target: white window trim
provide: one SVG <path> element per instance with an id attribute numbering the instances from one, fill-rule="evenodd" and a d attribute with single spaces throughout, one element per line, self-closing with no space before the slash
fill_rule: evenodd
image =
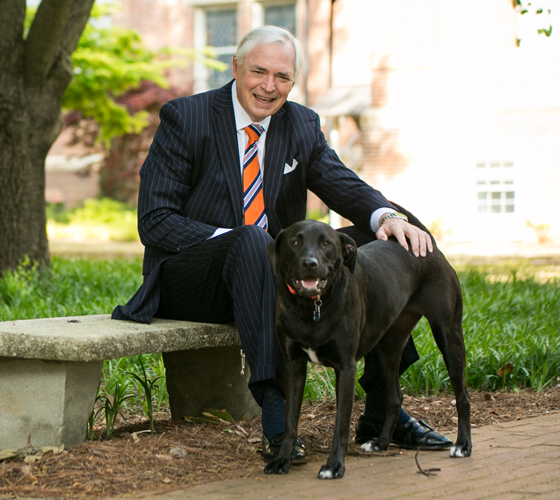
<path id="1" fill-rule="evenodd" d="M 194 50 L 204 50 L 207 46 L 206 41 L 207 37 L 206 26 L 206 12 L 215 9 L 226 9 L 237 10 L 238 3 L 224 3 L 223 1 L 211 0 L 203 0 L 197 2 L 197 6 L 194 13 Z M 193 75 L 194 79 L 193 86 L 193 91 L 195 94 L 209 90 L 208 79 L 210 72 L 209 68 L 203 64 L 195 61 L 193 68 Z M 213 49 L 217 56 L 230 53 L 233 57 L 237 47 L 235 46 L 214 47 Z M 231 72 L 231 69 L 227 70 Z"/>
<path id="2" fill-rule="evenodd" d="M 232 3 L 221 0 L 198 0 L 195 2 L 194 21 L 194 29 L 193 42 L 195 50 L 203 50 L 206 46 L 206 12 L 212 8 L 229 9 L 237 8 L 239 2 Z M 296 14 L 296 37 L 300 39 L 299 34 L 298 11 L 298 5 L 300 0 L 252 0 L 251 11 L 251 28 L 253 29 L 264 24 L 264 8 L 267 4 L 274 5 L 278 5 L 295 4 Z M 209 70 L 204 64 L 195 61 L 193 65 L 193 92 L 195 94 L 209 90 L 208 82 Z M 301 102 L 303 98 L 302 91 L 298 82 L 290 94 L 289 99 L 297 102 Z M 228 53 L 234 54 L 236 50 L 236 46 L 214 48 L 217 55 L 221 54 Z"/>
<path id="3" fill-rule="evenodd" d="M 475 163 L 476 214 L 486 216 L 514 216 L 518 210 L 516 171 L 516 163 L 514 159 L 498 160 L 480 160 Z M 480 193 L 485 193 L 486 197 L 486 210 L 481 211 L 481 202 Z M 500 193 L 500 201 L 499 205 L 493 202 L 492 193 Z M 507 193 L 513 192 L 513 204 L 507 202 L 509 199 Z M 500 206 L 500 211 L 493 211 L 493 206 Z M 507 207 L 513 205 L 513 211 L 507 211 Z"/>

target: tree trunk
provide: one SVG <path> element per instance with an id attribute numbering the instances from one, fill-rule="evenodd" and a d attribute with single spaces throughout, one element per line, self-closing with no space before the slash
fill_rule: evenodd
<path id="1" fill-rule="evenodd" d="M 13 268 L 26 256 L 41 263 L 49 263 L 44 194 L 45 182 L 45 157 L 61 129 L 61 98 L 72 77 L 72 69 L 70 58 L 89 16 L 94 0 L 42 0 L 27 37 L 24 39 L 23 25 L 25 14 L 25 0 L 0 0 L 0 119 L 0 274 L 7 269 Z"/>
<path id="2" fill-rule="evenodd" d="M 30 146 L 30 136 L 29 132 L 32 127 L 27 111 L 21 102 L 10 102 L 10 115 L 18 118 L 12 120 L 8 127 L 0 132 L 0 142 L 3 146 L 0 150 L 0 212 L 0 272 L 13 267 L 25 256 L 43 263 L 48 263 L 49 257 L 46 230 L 44 191 L 44 166 L 45 156 L 38 156 Z"/>

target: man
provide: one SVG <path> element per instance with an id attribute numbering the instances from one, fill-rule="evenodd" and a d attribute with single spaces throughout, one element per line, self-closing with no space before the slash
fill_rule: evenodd
<path id="1" fill-rule="evenodd" d="M 268 460 L 276 454 L 280 446 L 284 423 L 283 370 L 282 358 L 274 332 L 275 280 L 268 262 L 266 248 L 280 230 L 305 217 L 307 188 L 317 194 L 328 206 L 355 223 L 350 233 L 360 243 L 394 236 L 406 249 L 409 243 L 416 256 L 424 256 L 433 248 L 428 235 L 405 220 L 380 193 L 366 184 L 342 164 L 323 136 L 318 116 L 308 108 L 286 101 L 303 66 L 300 45 L 289 32 L 280 28 L 265 26 L 251 31 L 241 40 L 233 60 L 233 81 L 221 89 L 170 101 L 160 111 L 161 122 L 142 170 L 139 198 L 139 233 L 145 248 L 143 285 L 126 306 L 117 306 L 112 317 L 148 323 L 154 315 L 166 318 L 217 323 L 235 321 L 251 372 L 249 387 L 256 401 L 262 407 L 263 455 Z M 368 360 L 362 382 L 368 393 L 366 411 L 357 428 L 357 440 L 368 440 L 377 436 L 384 417 L 384 394 L 372 360 Z M 446 438 L 425 428 L 402 412 L 395 438 L 399 444 L 439 449 L 452 445 Z M 403 358 L 403 370 L 418 358 L 411 343 Z M 294 463 L 305 462 L 305 451 L 299 439 L 294 454 Z"/>

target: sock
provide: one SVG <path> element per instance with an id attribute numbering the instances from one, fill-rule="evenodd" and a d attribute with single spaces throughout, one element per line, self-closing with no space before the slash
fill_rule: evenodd
<path id="1" fill-rule="evenodd" d="M 411 418 L 403 409 L 401 406 L 398 422 L 397 426 L 398 425 L 403 425 L 407 423 Z"/>
<path id="2" fill-rule="evenodd" d="M 278 435 L 283 433 L 284 429 L 285 407 L 285 400 L 281 393 L 274 386 L 270 385 L 265 390 L 262 406 L 262 424 L 263 432 L 268 439 L 272 439 Z"/>
<path id="3" fill-rule="evenodd" d="M 384 422 L 386 410 L 385 403 L 385 391 L 383 381 L 378 381 L 368 390 L 366 401 L 364 415 L 369 418 L 381 424 Z M 401 407 L 398 421 L 398 425 L 402 425 L 408 422 L 411 418 Z"/>
<path id="4" fill-rule="evenodd" d="M 367 393 L 364 415 L 369 418 L 379 423 L 383 423 L 385 418 L 385 392 L 383 382 L 379 380 L 371 386 Z"/>

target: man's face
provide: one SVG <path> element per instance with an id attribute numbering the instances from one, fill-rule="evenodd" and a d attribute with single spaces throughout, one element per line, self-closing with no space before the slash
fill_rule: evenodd
<path id="1" fill-rule="evenodd" d="M 233 63 L 233 75 L 236 80 L 237 92 L 237 97 L 240 104 L 254 122 L 259 122 L 277 112 L 285 102 L 295 83 L 295 50 L 291 43 L 274 42 L 256 47 L 247 54 L 241 65 L 239 66 L 234 56 Z"/>

